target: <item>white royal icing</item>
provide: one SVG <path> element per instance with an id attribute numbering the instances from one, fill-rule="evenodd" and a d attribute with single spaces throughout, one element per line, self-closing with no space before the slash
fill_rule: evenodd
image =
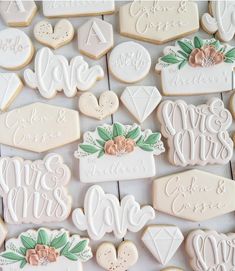
<path id="1" fill-rule="evenodd" d="M 83 231 L 87 230 L 88 234 L 92 240 L 99 240 L 107 233 L 113 232 L 116 238 L 120 238 L 124 237 L 128 230 L 132 232 L 137 232 L 143 228 L 146 223 L 150 220 L 154 219 L 155 215 L 153 208 L 150 206 L 145 206 L 141 208 L 138 202 L 137 203 L 132 195 L 128 195 L 123 198 L 120 203 L 117 197 L 111 194 L 105 194 L 100 186 L 94 185 L 88 189 L 85 197 L 84 204 L 84 209 L 75 209 L 72 214 L 72 218 L 75 225 L 78 229 Z"/>
<path id="2" fill-rule="evenodd" d="M 43 0 L 43 12 L 44 16 L 49 17 L 58 17 L 77 16 L 88 15 L 86 16 L 92 15 L 107 14 L 112 13 L 115 9 L 115 5 L 114 0 L 64 0 L 66 1 L 60 0 Z"/>
<path id="3" fill-rule="evenodd" d="M 68 61 L 64 56 L 60 55 L 54 55 L 52 51 L 48 48 L 44 47 L 38 51 L 35 59 L 34 68 L 35 72 L 29 69 L 24 71 L 24 78 L 26 82 L 30 87 L 34 89 L 38 89 L 40 93 L 43 97 L 48 99 L 52 98 L 59 92 L 64 91 L 64 94 L 68 97 L 72 97 L 76 95 L 78 90 L 85 91 L 89 89 L 94 85 L 96 81 L 102 79 L 104 76 L 104 72 L 101 66 L 97 65 L 93 66 L 89 69 L 88 63 L 84 60 L 82 56 L 77 56 L 72 59 L 69 64 Z"/>
<path id="4" fill-rule="evenodd" d="M 71 197 L 69 196 L 65 187 L 69 182 L 71 175 L 70 169 L 64 164 L 61 156 L 57 154 L 49 154 L 42 160 L 38 160 L 33 162 L 21 159 L 16 157 L 12 158 L 7 157 L 0 159 L 0 194 L 3 198 L 4 206 L 4 218 L 7 223 L 15 224 L 26 223 L 37 223 L 61 221 L 65 220 L 71 212 Z"/>
<path id="5" fill-rule="evenodd" d="M 21 90 L 23 86 L 23 85 L 20 79 L 17 74 L 13 73 L 0 73 L 0 109 L 3 111 L 7 109 L 11 102 Z"/>
<path id="6" fill-rule="evenodd" d="M 15 270 L 30 271 L 83 271 L 82 263 L 87 261 L 93 256 L 89 244 L 89 239 L 85 238 L 80 238 L 80 236 L 76 234 L 69 236 L 69 232 L 63 229 L 57 230 L 50 230 L 43 228 L 36 230 L 29 230 L 20 234 L 18 238 L 11 238 L 6 242 L 5 249 L 0 255 L 0 266 L 3 271 L 11 271 Z"/>
<path id="7" fill-rule="evenodd" d="M 203 14 L 202 19 L 203 28 L 210 33 L 216 33 L 218 38 L 226 42 L 230 41 L 234 37 L 235 31 L 235 4 L 233 1 L 225 0 L 221 0 L 219 1 L 209 1 L 210 8 L 211 10 L 211 14 L 207 13 Z"/>
<path id="8" fill-rule="evenodd" d="M 191 232 L 188 236 L 186 240 L 186 251 L 189 256 L 190 260 L 190 264 L 193 270 L 201 271 L 210 270 L 220 270 L 227 271 L 234 270 L 235 266 L 234 259 L 235 255 L 234 244 L 235 234 L 231 233 L 226 235 L 224 234 L 220 234 L 214 231 L 208 231 L 196 230 Z"/>
<path id="9" fill-rule="evenodd" d="M 231 160 L 233 153 L 233 142 L 230 138 L 227 130 L 232 123 L 232 117 L 230 112 L 226 109 L 224 107 L 223 101 L 217 98 L 212 98 L 205 104 L 196 106 L 188 104 L 182 100 L 172 101 L 169 100 L 162 102 L 158 108 L 158 118 L 161 124 L 161 131 L 164 137 L 166 137 L 169 145 L 169 152 L 168 156 L 171 163 L 178 166 L 215 164 L 226 164 Z"/>
<path id="10" fill-rule="evenodd" d="M 129 86 L 131 87 L 126 87 L 126 88 L 123 92 L 120 98 L 123 103 L 130 112 L 138 121 L 140 123 L 144 122 L 146 118 L 150 115 L 160 102 L 162 98 L 162 97 L 157 88 L 152 86 Z"/>
<path id="11" fill-rule="evenodd" d="M 210 39 L 203 39 L 196 35 L 193 39 L 183 39 L 176 42 L 174 46 L 168 46 L 164 48 L 163 56 L 159 58 L 158 62 L 155 67 L 156 71 L 161 74 L 162 92 L 163 90 L 164 95 L 197 95 L 207 93 L 212 93 L 228 91 L 233 89 L 233 83 L 232 78 L 235 65 L 235 48 L 227 44 L 223 44 L 214 38 Z"/>
<path id="12" fill-rule="evenodd" d="M 128 83 L 133 83 L 142 80 L 149 72 L 151 65 L 151 58 L 149 52 L 141 45 L 137 43 L 132 41 L 127 41 L 129 42 L 124 42 L 116 46 L 112 51 L 109 58 L 109 67 L 111 72 L 115 77 L 121 81 Z"/>
<path id="13" fill-rule="evenodd" d="M 24 32 L 18 29 L 14 28 L 7 28 L 5 29 L 0 31 L 0 66 L 4 68 L 12 70 L 13 69 L 21 68 L 28 64 L 31 60 L 33 56 L 33 51 L 34 51 L 31 40 L 29 38 Z"/>

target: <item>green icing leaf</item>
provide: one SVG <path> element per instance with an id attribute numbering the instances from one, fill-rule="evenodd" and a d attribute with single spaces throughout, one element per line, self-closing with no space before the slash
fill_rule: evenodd
<path id="1" fill-rule="evenodd" d="M 68 252 L 65 254 L 63 255 L 68 259 L 72 261 L 77 261 L 78 259 L 79 258 L 75 255 L 69 252 Z"/>
<path id="2" fill-rule="evenodd" d="M 178 65 L 179 70 L 183 68 L 187 63 L 187 60 L 183 60 L 179 65 L 179 67 Z"/>
<path id="3" fill-rule="evenodd" d="M 100 150 L 96 147 L 91 145 L 85 144 L 80 144 L 79 147 L 84 151 L 90 154 L 93 154 L 99 151 Z"/>
<path id="4" fill-rule="evenodd" d="M 27 263 L 26 259 L 22 259 L 24 260 L 21 260 L 20 268 L 22 269 Z"/>
<path id="5" fill-rule="evenodd" d="M 217 40 L 209 44 L 215 47 L 216 49 L 220 49 L 219 48 L 221 45 L 219 41 Z"/>
<path id="6" fill-rule="evenodd" d="M 103 149 L 99 151 L 101 152 L 98 153 L 98 158 L 102 157 L 105 153 L 105 151 Z"/>
<path id="7" fill-rule="evenodd" d="M 70 246 L 70 242 L 67 242 L 65 246 L 64 246 L 60 252 L 60 255 L 64 255 L 64 257 L 66 253 L 67 255 Z"/>
<path id="8" fill-rule="evenodd" d="M 21 235 L 20 238 L 23 245 L 26 249 L 31 249 L 35 248 L 36 244 L 36 243 L 37 242 L 30 237 L 26 237 L 28 236 Z"/>
<path id="9" fill-rule="evenodd" d="M 70 253 L 77 254 L 82 252 L 86 247 L 88 243 L 88 242 L 87 240 L 83 240 L 81 241 L 70 250 Z"/>
<path id="10" fill-rule="evenodd" d="M 140 133 L 141 132 L 140 127 L 137 126 L 136 128 L 128 132 L 128 135 L 127 133 L 126 138 L 129 138 L 134 140 L 135 139 L 139 137 Z"/>
<path id="11" fill-rule="evenodd" d="M 148 144 L 147 144 L 141 143 L 143 144 L 137 144 L 139 148 L 140 147 L 142 150 L 146 151 L 149 151 L 150 152 L 154 150 L 154 148 Z"/>
<path id="12" fill-rule="evenodd" d="M 50 246 L 55 248 L 56 249 L 63 247 L 67 242 L 67 235 L 68 234 L 64 233 L 60 236 L 55 238 L 51 241 Z"/>
<path id="13" fill-rule="evenodd" d="M 105 143 L 105 141 L 97 139 L 96 142 L 102 147 L 104 147 Z"/>
<path id="14" fill-rule="evenodd" d="M 146 144 L 154 145 L 155 144 L 159 141 L 161 137 L 160 133 L 154 133 L 148 136 L 148 138 L 143 142 Z"/>
<path id="15" fill-rule="evenodd" d="M 177 42 L 180 47 L 185 53 L 190 54 L 191 54 L 191 53 L 193 49 L 192 45 L 186 41 L 183 41 L 185 42 L 179 40 L 178 42 Z"/>
<path id="16" fill-rule="evenodd" d="M 235 58 L 235 48 L 234 48 L 230 49 L 230 50 L 226 52 L 225 57 L 230 58 Z"/>
<path id="17" fill-rule="evenodd" d="M 2 253 L 0 256 L 7 259 L 15 261 L 20 261 L 25 259 L 25 258 L 13 252 L 4 252 L 6 253 Z"/>
<path id="18" fill-rule="evenodd" d="M 189 55 L 182 51 L 178 50 L 177 52 L 182 55 L 185 59 L 188 59 Z"/>
<path id="19" fill-rule="evenodd" d="M 105 141 L 107 141 L 112 139 L 111 135 L 103 128 L 102 127 L 98 127 L 97 130 L 100 137 L 102 139 Z"/>
<path id="20" fill-rule="evenodd" d="M 235 61 L 232 59 L 226 57 L 224 61 L 226 63 L 234 63 Z"/>
<path id="21" fill-rule="evenodd" d="M 115 137 L 124 135 L 124 130 L 122 125 L 118 123 L 114 123 L 113 126 L 113 138 L 115 138 Z"/>
<path id="22" fill-rule="evenodd" d="M 180 62 L 181 60 L 178 59 L 177 56 L 176 56 L 172 54 L 167 54 L 169 55 L 166 55 L 162 57 L 161 56 L 161 61 L 171 64 L 175 64 Z"/>
<path id="23" fill-rule="evenodd" d="M 44 229 L 40 229 L 38 232 L 37 244 L 48 245 L 48 241 L 49 241 L 48 235 Z"/>
<path id="24" fill-rule="evenodd" d="M 27 249 L 23 247 L 20 247 L 19 250 L 21 254 L 25 256 L 26 254 Z"/>
<path id="25" fill-rule="evenodd" d="M 195 36 L 194 39 L 194 47 L 199 49 L 202 48 L 203 44 L 204 44 L 203 39 L 202 39 L 199 37 Z"/>

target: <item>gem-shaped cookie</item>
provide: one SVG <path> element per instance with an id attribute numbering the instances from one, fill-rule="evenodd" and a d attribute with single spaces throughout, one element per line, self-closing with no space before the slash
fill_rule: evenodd
<path id="1" fill-rule="evenodd" d="M 0 4 L 0 13 L 3 19 L 8 26 L 16 27 L 17 26 L 26 26 L 30 25 L 32 20 L 36 13 L 37 9 L 37 7 L 34 0 L 11 0 L 9 1 L 1 1 Z"/>
<path id="2" fill-rule="evenodd" d="M 48 151 L 49 150 L 72 142 L 78 140 L 80 137 L 80 131 L 79 114 L 77 111 L 61 107 L 54 106 L 42 103 L 34 103 L 8 112 L 0 115 L 0 130 L 4 131 L 4 133 L 0 133 L 0 143 L 8 145 L 17 148 L 38 152 Z"/>
<path id="3" fill-rule="evenodd" d="M 175 39 L 180 36 L 185 36 L 197 31 L 199 28 L 199 17 L 197 4 L 191 1 L 170 1 L 160 0 L 156 1 L 152 0 L 148 1 L 141 1 L 135 0 L 120 7 L 119 15 L 120 29 L 121 35 L 141 40 L 152 42 L 157 44 L 161 44 Z"/>
<path id="4" fill-rule="evenodd" d="M 78 48 L 80 52 L 92 58 L 97 59 L 101 58 L 104 55 L 112 48 L 114 43 L 113 38 L 113 28 L 111 24 L 100 19 L 96 18 L 89 20 L 81 26 L 78 29 Z"/>
<path id="5" fill-rule="evenodd" d="M 50 230 L 43 228 L 36 230 L 29 230 L 20 234 L 18 238 L 14 238 L 10 239 L 6 242 L 5 249 L 0 255 L 0 266 L 3 271 L 21 270 L 24 271 L 38 271 L 36 270 L 45 271 L 75 271 L 82 270 L 82 262 L 88 261 L 92 256 L 91 248 L 89 246 L 89 239 L 83 238 L 76 234 L 69 237 L 69 232 L 63 229 L 59 230 Z"/>
<path id="6" fill-rule="evenodd" d="M 92 240 L 99 240 L 107 233 L 113 232 L 116 238 L 123 238 L 126 234 L 128 230 L 132 232 L 137 232 L 143 228 L 148 221 L 155 218 L 155 213 L 152 207 L 148 205 L 141 208 L 138 202 L 136 202 L 134 196 L 130 195 L 125 196 L 120 203 L 117 197 L 111 194 L 105 194 L 102 188 L 98 185 L 94 185 L 88 189 L 85 197 L 84 204 L 84 208 L 82 209 L 79 208 L 74 210 L 72 214 L 72 219 L 75 225 L 78 229 L 83 231 L 87 230 L 88 234 Z"/>
<path id="7" fill-rule="evenodd" d="M 182 100 L 171 101 L 169 100 L 163 102 L 159 105 L 157 113 L 161 126 L 161 132 L 163 136 L 167 138 L 169 148 L 168 157 L 171 164 L 178 166 L 196 165 L 217 164 L 226 164 L 231 160 L 233 153 L 233 143 L 229 135 L 227 130 L 232 123 L 232 117 L 230 112 L 224 108 L 224 104 L 223 101 L 217 98 L 212 98 L 205 104 L 196 106 L 188 104 Z"/>
<path id="8" fill-rule="evenodd" d="M 78 90 L 85 91 L 89 89 L 94 85 L 96 81 L 102 79 L 104 76 L 104 71 L 100 65 L 95 65 L 89 68 L 88 63 L 84 60 L 82 56 L 77 56 L 72 59 L 70 63 L 68 61 L 64 56 L 60 55 L 54 55 L 52 51 L 49 48 L 45 47 L 38 51 L 35 60 L 34 67 L 34 71 L 30 69 L 26 69 L 24 72 L 24 78 L 26 82 L 30 87 L 34 89 L 38 89 L 40 93 L 43 97 L 48 99 L 52 98 L 59 92 L 64 91 L 65 96 L 72 97 L 76 95 Z"/>
<path id="9" fill-rule="evenodd" d="M 74 154 L 79 160 L 80 181 L 85 183 L 113 181 L 118 180 L 128 180 L 140 178 L 148 178 L 155 175 L 155 166 L 154 155 L 158 155 L 165 151 L 161 138 L 161 134 L 157 132 L 153 132 L 149 129 L 142 131 L 139 125 L 135 124 L 131 125 L 124 125 L 120 123 L 115 123 L 112 125 L 108 125 L 98 126 L 94 132 L 85 132 L 82 143 L 78 145 L 78 149 Z"/>
<path id="10" fill-rule="evenodd" d="M 221 44 L 217 39 L 203 39 L 197 36 L 195 36 L 193 40 L 187 39 L 183 39 L 176 42 L 175 46 L 167 46 L 163 52 L 164 56 L 160 57 L 155 68 L 157 72 L 161 74 L 162 90 L 165 95 L 195 95 L 207 93 L 213 93 L 227 91 L 233 89 L 233 83 L 232 79 L 233 75 L 233 70 L 235 66 L 235 47 L 225 44 Z"/>

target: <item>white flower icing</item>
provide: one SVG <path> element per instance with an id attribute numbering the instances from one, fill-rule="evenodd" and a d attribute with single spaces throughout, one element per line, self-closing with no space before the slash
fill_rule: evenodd
<path id="1" fill-rule="evenodd" d="M 120 203 L 117 197 L 111 194 L 105 194 L 100 186 L 94 185 L 88 189 L 85 197 L 84 204 L 84 211 L 81 209 L 75 209 L 72 214 L 72 218 L 75 225 L 78 229 L 83 231 L 86 230 L 91 239 L 98 240 L 102 238 L 106 233 L 113 232 L 116 238 L 123 238 L 128 230 L 132 232 L 136 232 L 142 229 L 148 221 L 154 219 L 155 213 L 151 206 L 145 206 L 141 208 L 138 202 L 137 203 L 132 195 L 125 196 Z"/>
<path id="2" fill-rule="evenodd" d="M 64 56 L 58 55 L 54 55 L 52 51 L 48 48 L 44 47 L 38 51 L 35 60 L 34 66 L 35 72 L 29 69 L 24 71 L 24 78 L 26 82 L 31 88 L 35 89 L 37 88 L 42 96 L 49 99 L 54 97 L 58 92 L 64 91 L 64 94 L 68 97 L 72 97 L 76 95 L 78 90 L 85 91 L 89 89 L 93 86 L 96 81 L 102 79 L 104 76 L 104 72 L 101 66 L 97 65 L 93 66 L 89 69 L 88 63 L 84 61 L 83 56 L 77 56 L 72 59 L 69 64 L 68 61 Z"/>

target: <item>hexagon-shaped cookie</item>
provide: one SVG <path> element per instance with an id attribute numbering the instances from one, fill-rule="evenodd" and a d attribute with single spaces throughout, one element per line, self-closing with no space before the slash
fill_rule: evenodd
<path id="1" fill-rule="evenodd" d="M 113 28 L 111 24 L 100 19 L 94 18 L 89 20 L 81 26 L 78 30 L 78 48 L 80 52 L 94 59 L 98 59 L 100 58 L 108 52 L 113 46 Z"/>
<path id="2" fill-rule="evenodd" d="M 3 19 L 8 26 L 28 26 L 31 22 L 36 13 L 37 9 L 37 7 L 34 0 L 13 0 L 9 1 L 1 1 L 0 4 L 0 13 Z"/>

